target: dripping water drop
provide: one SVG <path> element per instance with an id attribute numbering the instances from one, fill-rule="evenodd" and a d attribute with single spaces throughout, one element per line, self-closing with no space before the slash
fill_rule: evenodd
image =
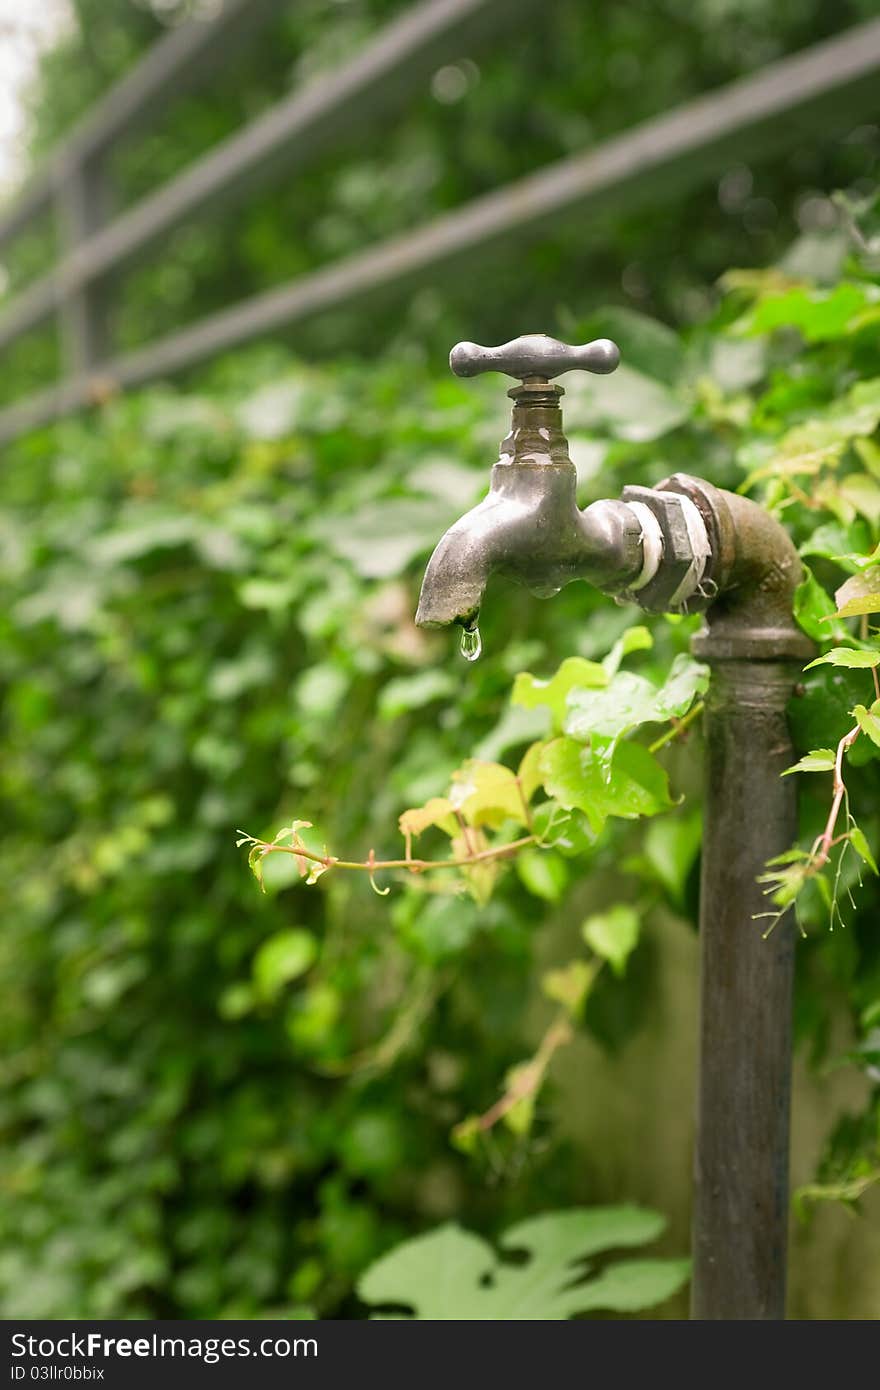
<path id="1" fill-rule="evenodd" d="M 460 645 L 461 654 L 470 662 L 476 661 L 482 653 L 482 642 L 478 625 L 475 623 L 462 629 Z"/>

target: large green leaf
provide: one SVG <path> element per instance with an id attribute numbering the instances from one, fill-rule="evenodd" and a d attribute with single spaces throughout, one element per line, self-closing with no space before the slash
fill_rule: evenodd
<path id="1" fill-rule="evenodd" d="M 561 1320 L 592 1310 L 635 1311 L 655 1305 L 681 1288 L 689 1275 L 689 1260 L 669 1259 L 615 1261 L 596 1276 L 581 1282 L 593 1271 L 587 1260 L 600 1252 L 641 1245 L 658 1237 L 666 1223 L 656 1212 L 631 1206 L 556 1211 L 523 1222 L 509 1229 L 501 1238 L 501 1257 L 484 1240 L 451 1223 L 405 1243 L 373 1264 L 359 1280 L 358 1295 L 369 1305 L 413 1310 L 400 1315 L 423 1320 Z M 525 1251 L 528 1259 L 512 1263 L 505 1257 Z"/>
<path id="2" fill-rule="evenodd" d="M 814 641 L 824 642 L 831 638 L 842 640 L 849 636 L 848 631 L 837 616 L 835 605 L 827 591 L 817 580 L 810 570 L 806 569 L 804 578 L 795 590 L 794 601 L 794 614 L 801 627 Z"/>
<path id="3" fill-rule="evenodd" d="M 571 657 L 565 659 L 551 678 L 544 680 L 537 678 L 526 672 L 518 674 L 515 681 L 511 698 L 512 704 L 529 710 L 544 706 L 550 710 L 555 728 L 561 731 L 566 708 L 566 701 L 571 691 L 578 689 L 600 689 L 608 686 L 609 676 L 604 666 L 580 657 Z"/>
<path id="4" fill-rule="evenodd" d="M 577 809 L 585 813 L 594 832 L 598 833 L 609 816 L 631 819 L 653 815 L 672 805 L 666 772 L 646 748 L 637 743 L 620 743 L 614 751 L 610 763 L 602 758 L 589 746 L 566 736 L 549 742 L 541 752 L 540 767 L 546 792 L 568 810 Z"/>
<path id="5" fill-rule="evenodd" d="M 673 386 L 681 376 L 684 366 L 684 346 L 682 338 L 673 330 L 658 320 L 623 306 L 612 306 L 599 310 L 578 328 L 577 342 L 597 337 L 608 337 L 618 344 L 624 362 L 646 376 Z"/>
<path id="6" fill-rule="evenodd" d="M 564 731 L 572 737 L 584 741 L 593 737 L 616 738 L 644 723 L 663 722 L 686 713 L 696 695 L 708 688 L 709 668 L 680 653 L 674 660 L 665 684 L 658 688 L 644 677 L 630 672 L 618 672 L 606 689 L 599 691 L 573 689 L 568 697 L 568 712 L 564 722 Z"/>
<path id="7" fill-rule="evenodd" d="M 598 380 L 572 373 L 566 384 L 566 419 L 569 429 L 580 427 L 602 430 L 617 439 L 633 443 L 647 442 L 659 438 L 680 426 L 688 417 L 691 407 L 683 395 L 679 395 L 659 380 L 634 369 L 624 362 L 613 375 Z"/>

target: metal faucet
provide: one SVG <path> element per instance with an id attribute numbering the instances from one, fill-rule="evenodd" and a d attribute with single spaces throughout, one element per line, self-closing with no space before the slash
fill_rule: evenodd
<path id="1" fill-rule="evenodd" d="M 540 597 L 549 597 L 574 579 L 583 579 L 619 601 L 633 601 L 649 611 L 682 613 L 709 610 L 707 631 L 694 645 L 711 660 L 708 631 L 713 635 L 712 649 L 745 656 L 772 649 L 775 656 L 805 656 L 811 649 L 792 618 L 792 598 L 802 573 L 799 557 L 786 532 L 756 503 L 685 474 L 674 474 L 653 488 L 626 486 L 620 500 L 599 500 L 580 511 L 576 499 L 577 475 L 562 428 L 561 389 L 552 379 L 576 368 L 605 375 L 615 370 L 621 358 L 616 344 L 603 338 L 575 347 L 541 334 L 529 334 L 492 349 L 463 341 L 450 352 L 450 369 L 461 378 L 496 370 L 520 380 L 508 393 L 513 402 L 511 429 L 501 445 L 486 498 L 451 526 L 435 548 L 424 575 L 416 617 L 419 627 L 439 627 L 457 623 L 467 630 L 475 627 L 489 578 L 496 573 L 515 580 Z"/>
<path id="2" fill-rule="evenodd" d="M 501 572 L 545 597 L 575 579 L 584 579 L 618 599 L 631 599 L 649 611 L 705 612 L 705 622 L 691 645 L 713 670 L 705 711 L 706 787 L 700 902 L 700 1044 L 694 1178 L 692 1317 L 703 1319 L 776 1319 L 784 1317 L 788 1202 L 788 1166 L 793 928 L 782 922 L 766 941 L 755 918 L 766 906 L 757 879 L 768 859 L 791 848 L 797 833 L 796 779 L 779 775 L 794 759 L 785 711 L 801 665 L 814 649 L 794 620 L 791 605 L 803 572 L 797 552 L 784 529 L 756 503 L 688 475 L 676 473 L 653 488 L 626 486 L 621 499 L 597 501 L 581 512 L 576 504 L 576 473 L 563 431 L 556 376 L 576 368 L 605 373 L 615 370 L 620 353 L 607 339 L 574 348 L 540 334 L 524 336 L 494 349 L 461 342 L 450 354 L 452 371 L 466 377 L 494 369 L 517 378 L 510 435 L 503 441 L 487 498 L 453 525 L 437 545 L 425 573 L 416 620 L 422 626 L 460 625 L 473 634 L 488 579 Z"/>

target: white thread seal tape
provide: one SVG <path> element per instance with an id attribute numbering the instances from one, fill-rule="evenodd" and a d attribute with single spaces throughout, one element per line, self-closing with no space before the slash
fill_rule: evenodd
<path id="1" fill-rule="evenodd" d="M 642 502 L 634 501 L 627 504 L 640 523 L 643 564 L 641 572 L 630 586 L 630 592 L 639 592 L 657 573 L 663 554 L 663 537 L 660 525 L 652 510 Z"/>
<path id="2" fill-rule="evenodd" d="M 668 601 L 668 609 L 682 607 L 691 596 L 700 586 L 711 551 L 707 529 L 698 508 L 691 499 L 681 494 L 671 494 L 677 497 L 686 524 L 692 555 L 691 563 L 679 586 Z"/>
<path id="3" fill-rule="evenodd" d="M 679 585 L 666 604 L 668 611 L 683 607 L 694 592 L 700 587 L 711 552 L 708 532 L 699 510 L 691 499 L 680 493 L 664 493 L 664 500 L 679 505 L 686 526 L 692 559 L 689 566 Z M 662 528 L 652 509 L 645 503 L 633 501 L 627 504 L 640 523 L 643 562 L 641 571 L 629 588 L 629 592 L 635 595 L 655 577 L 663 558 L 664 546 Z"/>

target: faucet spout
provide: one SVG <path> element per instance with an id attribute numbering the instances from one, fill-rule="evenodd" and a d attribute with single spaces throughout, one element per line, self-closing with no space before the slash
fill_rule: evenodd
<path id="1" fill-rule="evenodd" d="M 468 628 L 476 622 L 489 576 L 496 570 L 505 546 L 505 539 L 513 535 L 522 516 L 516 505 L 491 494 L 457 521 L 443 536 L 433 552 L 423 579 L 415 622 L 419 627 L 436 628 L 458 623 Z"/>

